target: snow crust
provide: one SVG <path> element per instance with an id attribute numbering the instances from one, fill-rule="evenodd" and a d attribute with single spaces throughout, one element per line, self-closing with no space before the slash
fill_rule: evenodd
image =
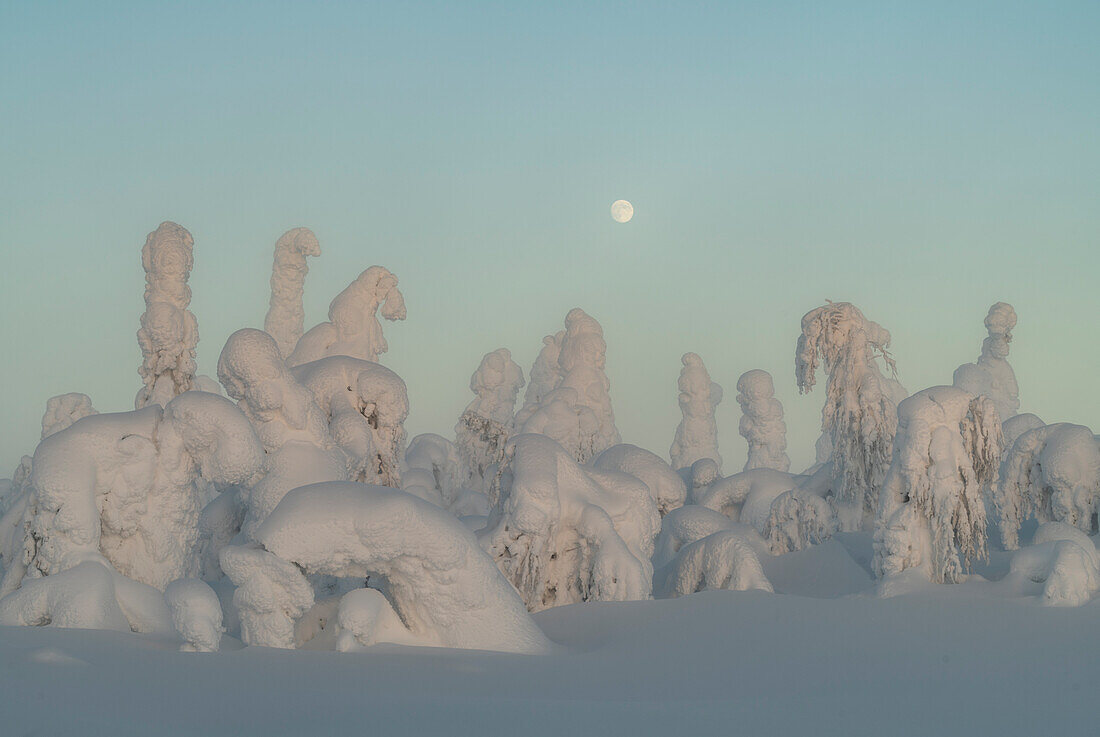
<path id="1" fill-rule="evenodd" d="M 306 257 L 316 257 L 321 255 L 320 245 L 314 233 L 309 228 L 300 227 L 287 230 L 276 242 L 270 287 L 271 291 L 269 309 L 264 321 L 264 330 L 275 339 L 281 355 L 285 358 L 293 351 L 304 330 L 304 311 L 303 302 L 304 284 L 309 268 Z"/>
<path id="2" fill-rule="evenodd" d="M 677 469 L 687 468 L 700 459 L 709 457 L 721 468 L 722 460 L 718 447 L 715 411 L 723 396 L 722 386 L 712 381 L 701 358 L 696 353 L 685 353 L 681 359 L 683 365 L 678 382 L 679 393 L 678 400 L 683 417 L 676 431 L 670 451 L 672 466 Z"/>
<path id="3" fill-rule="evenodd" d="M 775 391 L 771 375 L 761 369 L 754 369 L 741 375 L 737 384 L 738 394 L 737 398 L 743 413 L 739 425 L 739 431 L 749 444 L 748 457 L 743 470 L 747 471 L 757 468 L 769 468 L 784 472 L 789 471 L 790 461 L 786 453 L 786 427 L 783 417 L 783 405 L 774 395 Z"/>

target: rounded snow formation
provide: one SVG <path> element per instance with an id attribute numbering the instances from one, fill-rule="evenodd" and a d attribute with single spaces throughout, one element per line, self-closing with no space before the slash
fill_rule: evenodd
<path id="1" fill-rule="evenodd" d="M 774 589 L 764 573 L 758 557 L 747 537 L 739 531 L 722 530 L 684 546 L 671 563 L 655 574 L 654 593 L 659 598 L 673 598 L 707 590 L 760 590 L 773 593 Z"/>
<path id="2" fill-rule="evenodd" d="M 1036 415 L 1032 413 L 1021 413 L 1003 420 L 1002 425 L 1002 434 L 1006 452 L 1010 450 L 1020 436 L 1026 432 L 1033 429 L 1044 426 L 1046 423 Z"/>
<path id="3" fill-rule="evenodd" d="M 437 434 L 425 433 L 414 437 L 406 448 L 402 485 L 403 490 L 441 507 L 450 509 L 460 495 L 463 473 L 457 449 L 451 441 Z"/>
<path id="4" fill-rule="evenodd" d="M 1037 529 L 1031 546 L 1020 550 L 1014 555 L 1010 564 L 1010 575 L 1036 583 L 1044 584 L 1039 601 L 1044 605 L 1061 606 L 1079 606 L 1087 602 L 1100 588 L 1100 557 L 1092 540 L 1076 527 L 1060 522 L 1046 522 Z"/>
<path id="5" fill-rule="evenodd" d="M 555 334 L 543 337 L 543 345 L 531 369 L 522 407 L 515 416 L 514 424 L 515 428 L 522 428 L 531 415 L 538 409 L 548 395 L 561 381 L 562 373 L 559 363 L 561 345 L 566 332 L 562 330 Z"/>
<path id="6" fill-rule="evenodd" d="M 1013 370 L 1007 359 L 1012 339 L 1012 330 L 1017 322 L 1017 316 L 1012 306 L 1006 303 L 998 302 L 991 306 L 984 322 L 989 335 L 983 342 L 981 354 L 976 363 L 963 364 L 955 371 L 953 382 L 955 386 L 976 396 L 984 395 L 992 400 L 1002 421 L 1016 415 L 1020 405 L 1018 384 Z"/>
<path id="7" fill-rule="evenodd" d="M 745 522 L 762 534 L 764 533 L 774 500 L 781 494 L 797 487 L 802 477 L 768 468 L 758 468 L 717 480 L 704 489 L 696 491 L 695 500 L 698 505 L 720 512 L 735 521 Z"/>
<path id="8" fill-rule="evenodd" d="M 668 565 L 676 556 L 682 547 L 722 530 L 739 530 L 751 533 L 751 528 L 731 520 L 719 512 L 696 505 L 687 505 L 674 510 L 663 518 L 660 532 L 657 538 L 652 561 L 655 569 L 660 569 Z"/>
<path id="9" fill-rule="evenodd" d="M 340 599 L 337 611 L 337 627 L 338 631 L 336 650 L 342 652 L 357 651 L 375 644 L 386 643 L 413 645 L 423 644 L 407 629 L 384 595 L 376 589 L 365 588 L 350 591 Z"/>
<path id="10" fill-rule="evenodd" d="M 77 421 L 85 417 L 98 414 L 92 405 L 91 398 L 82 393 L 68 393 L 52 397 L 47 401 L 47 405 L 42 421 L 42 429 L 41 440 L 69 427 Z"/>
<path id="11" fill-rule="evenodd" d="M 684 504 L 687 496 L 687 488 L 682 478 L 662 459 L 652 452 L 630 444 L 619 444 L 604 451 L 596 458 L 592 465 L 596 470 L 620 472 L 636 477 L 646 485 L 659 512 L 663 516 Z"/>
<path id="12" fill-rule="evenodd" d="M 294 367 L 291 371 L 294 378 L 310 391 L 316 403 L 328 420 L 328 429 L 336 444 L 346 455 L 349 480 L 400 488 L 400 463 L 404 453 L 405 435 L 404 423 L 409 413 L 409 403 L 406 385 L 396 373 L 380 364 L 344 356 L 331 356 L 320 360 Z"/>
<path id="13" fill-rule="evenodd" d="M 342 355 L 376 363 L 380 355 L 389 350 L 377 314 L 390 321 L 407 319 L 403 295 L 397 288 L 398 278 L 387 269 L 376 265 L 365 270 L 331 302 L 328 313 L 329 321 L 316 325 L 303 335 L 287 359 L 287 364 L 293 367 L 329 356 Z"/>
<path id="14" fill-rule="evenodd" d="M 382 579 L 386 595 L 404 626 L 421 644 L 525 653 L 548 652 L 550 644 L 530 618 L 520 598 L 480 548 L 474 535 L 449 513 L 401 491 L 370 485 L 334 482 L 303 487 L 288 494 L 257 532 L 256 538 L 267 551 L 310 574 L 324 574 L 343 577 Z"/>
<path id="15" fill-rule="evenodd" d="M 139 371 L 145 386 L 137 395 L 136 405 L 138 409 L 153 403 L 164 405 L 174 397 L 192 388 L 196 370 L 195 349 L 199 338 L 195 316 L 187 309 L 192 296 L 187 282 L 193 263 L 193 240 L 191 234 L 180 225 L 166 221 L 148 236 L 142 251 L 142 262 L 146 275 L 145 302 L 146 308 L 137 337 L 144 359 Z"/>
<path id="16" fill-rule="evenodd" d="M 748 443 L 748 458 L 743 470 L 747 471 L 756 468 L 769 468 L 785 472 L 789 470 L 790 460 L 786 453 L 786 426 L 781 402 L 774 397 L 775 391 L 771 375 L 764 370 L 755 369 L 742 374 L 737 383 L 738 394 L 737 398 L 743 413 L 738 430 Z"/>
<path id="17" fill-rule="evenodd" d="M 503 456 L 504 448 L 513 430 L 515 406 L 519 391 L 525 384 L 522 369 L 512 359 L 509 350 L 502 348 L 485 355 L 470 381 L 470 388 L 477 396 L 466 408 L 455 428 L 457 449 L 462 459 L 464 471 L 463 484 L 483 492 L 486 487 L 485 475 L 490 466 L 499 464 Z"/>
<path id="18" fill-rule="evenodd" d="M 710 458 L 701 458 L 693 463 L 690 468 L 691 490 L 689 497 L 690 502 L 694 504 L 698 503 L 698 495 L 721 477 L 719 467 L 716 461 Z"/>
<path id="19" fill-rule="evenodd" d="M 838 519 L 829 501 L 809 490 L 793 489 L 777 496 L 770 506 L 769 516 L 762 532 L 768 543 L 770 552 L 775 555 L 802 550 L 826 541 L 838 531 Z"/>
<path id="20" fill-rule="evenodd" d="M 659 514 L 646 485 L 631 475 L 583 467 L 559 444 L 544 435 L 525 434 L 514 437 L 507 447 L 504 461 L 490 491 L 491 510 L 487 526 L 479 533 L 481 543 L 510 582 L 515 586 L 531 611 L 584 601 L 618 601 L 650 598 L 652 567 L 649 561 L 660 525 Z"/>
<path id="21" fill-rule="evenodd" d="M 288 230 L 280 237 L 275 245 L 273 269 L 270 282 L 271 292 L 269 310 L 265 318 L 264 330 L 275 339 L 281 355 L 285 358 L 293 351 L 304 330 L 304 311 L 303 304 L 304 282 L 309 270 L 307 258 L 321 256 L 320 245 L 314 233 L 309 228 L 299 227 Z"/>
<path id="22" fill-rule="evenodd" d="M 720 468 L 722 461 L 717 445 L 717 428 L 714 413 L 723 396 L 723 388 L 712 380 L 701 359 L 696 353 L 685 353 L 681 360 L 683 365 L 678 382 L 679 393 L 678 400 L 683 417 L 676 431 L 670 451 L 672 466 L 677 469 L 686 468 L 702 458 L 711 458 Z"/>
<path id="23" fill-rule="evenodd" d="M 211 587 L 203 581 L 193 578 L 175 580 L 166 587 L 164 595 L 174 629 L 185 641 L 180 650 L 190 652 L 215 652 L 219 650 L 222 633 L 226 630 L 222 625 L 222 609 L 219 599 Z"/>

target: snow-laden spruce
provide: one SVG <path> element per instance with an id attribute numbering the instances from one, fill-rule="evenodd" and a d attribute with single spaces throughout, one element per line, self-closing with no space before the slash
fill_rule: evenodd
<path id="1" fill-rule="evenodd" d="M 48 400 L 42 423 L 41 440 L 69 427 L 77 421 L 85 417 L 99 413 L 94 409 L 91 398 L 82 393 L 68 393 L 52 397 Z"/>
<path id="2" fill-rule="evenodd" d="M 401 479 L 400 467 L 406 436 L 404 424 L 409 412 L 409 402 L 405 383 L 396 373 L 380 364 L 344 356 L 332 356 L 294 367 L 291 372 L 294 378 L 311 392 L 315 402 L 327 419 L 329 432 L 337 446 L 346 456 L 349 480 L 399 488 Z"/>
<path id="3" fill-rule="evenodd" d="M 678 380 L 678 401 L 682 414 L 682 419 L 676 430 L 670 453 L 672 466 L 677 469 L 687 468 L 701 458 L 711 458 L 721 468 L 722 458 L 718 451 L 717 430 L 715 411 L 723 396 L 722 387 L 711 379 L 702 360 L 696 353 L 684 353 L 681 359 L 683 367 Z"/>
<path id="4" fill-rule="evenodd" d="M 592 465 L 597 470 L 627 473 L 641 480 L 648 488 L 651 497 L 657 506 L 659 513 L 663 516 L 684 504 L 687 496 L 687 488 L 683 479 L 661 458 L 652 452 L 630 444 L 619 444 L 607 449 L 596 458 Z"/>
<path id="5" fill-rule="evenodd" d="M 11 593 L 25 579 L 53 575 L 100 556 L 123 576 L 162 589 L 174 579 L 199 574 L 198 520 L 211 484 L 222 486 L 243 483 L 257 475 L 262 463 L 262 448 L 246 417 L 227 399 L 203 392 L 185 392 L 161 408 L 158 404 L 130 412 L 89 416 L 44 439 L 36 449 L 24 509 L 22 556 L 11 561 L 0 588 L 0 594 Z"/>
<path id="6" fill-rule="evenodd" d="M 1040 604 L 1056 606 L 1079 606 L 1089 601 L 1100 587 L 1100 556 L 1091 538 L 1076 527 L 1062 522 L 1046 522 L 1037 528 L 1031 546 L 1019 550 L 1012 558 L 1009 576 L 1021 580 L 1044 585 L 1039 595 Z"/>
<path id="7" fill-rule="evenodd" d="M 1020 405 L 1018 384 L 1013 370 L 1007 359 L 1012 338 L 1012 330 L 1017 322 L 1017 316 L 1012 306 L 999 301 L 990 307 L 984 323 L 989 335 L 983 341 L 981 353 L 976 363 L 969 363 L 959 366 L 954 373 L 953 385 L 975 396 L 984 395 L 992 400 L 1002 421 L 1006 420 L 1017 414 Z"/>
<path id="8" fill-rule="evenodd" d="M 481 542 L 507 578 L 516 587 L 531 611 L 584 601 L 649 599 L 652 571 L 650 559 L 661 518 L 645 484 L 632 475 L 580 466 L 564 448 L 547 436 L 526 433 L 513 438 L 506 448 L 505 458 L 490 490 L 491 508 L 487 527 L 479 533 Z"/>
<path id="9" fill-rule="evenodd" d="M 770 552 L 775 555 L 802 550 L 826 541 L 838 531 L 838 520 L 831 500 L 822 496 L 819 489 L 814 489 L 810 483 L 804 483 L 803 487 L 789 490 L 776 496 L 770 506 L 769 515 L 762 532 L 768 544 Z"/>
<path id="10" fill-rule="evenodd" d="M 304 309 L 303 305 L 304 283 L 309 270 L 307 258 L 321 256 L 320 245 L 314 233 L 309 228 L 299 227 L 287 231 L 276 241 L 270 286 L 271 290 L 269 309 L 264 321 L 264 330 L 274 338 L 283 357 L 287 357 L 294 349 L 304 330 Z"/>
<path id="11" fill-rule="evenodd" d="M 892 457 L 892 444 L 897 425 L 897 403 L 906 396 L 905 390 L 894 380 L 883 375 L 875 359 L 881 358 L 891 373 L 895 375 L 895 364 L 888 351 L 891 336 L 883 327 L 867 319 L 852 303 L 829 303 L 804 315 L 795 355 L 796 380 L 800 393 L 809 393 L 816 384 L 816 372 L 819 366 L 827 373 L 826 398 L 822 413 L 823 444 L 831 464 L 837 507 L 843 530 L 855 530 L 872 521 L 877 490 L 881 487 Z"/>
<path id="12" fill-rule="evenodd" d="M 299 339 L 296 346 L 286 360 L 291 367 L 314 361 L 327 356 L 343 355 L 377 363 L 380 355 L 388 350 L 378 315 L 390 321 L 407 319 L 403 294 L 397 288 L 398 278 L 387 269 L 380 266 L 371 266 L 333 299 L 328 310 L 329 321 L 314 326 Z"/>
<path id="13" fill-rule="evenodd" d="M 440 435 L 425 433 L 412 438 L 405 453 L 404 470 L 402 474 L 402 489 L 418 497 L 450 511 L 457 517 L 485 517 L 488 512 L 488 501 L 486 493 L 463 486 L 464 474 L 458 452 L 453 443 Z"/>
<path id="14" fill-rule="evenodd" d="M 773 588 L 763 571 L 759 558 L 745 535 L 738 531 L 722 530 L 683 546 L 671 563 L 654 574 L 654 595 L 660 598 L 674 598 L 706 590 L 760 590 L 772 593 Z"/>
<path id="15" fill-rule="evenodd" d="M 543 345 L 531 368 L 522 406 L 516 414 L 514 422 L 515 427 L 522 428 L 526 422 L 539 408 L 548 396 L 560 383 L 562 375 L 559 359 L 562 344 L 565 334 L 565 330 L 543 337 Z"/>
<path id="16" fill-rule="evenodd" d="M 463 464 L 463 484 L 475 490 L 486 490 L 485 475 L 490 466 L 499 464 L 503 456 L 504 448 L 513 430 L 515 406 L 519 391 L 525 383 L 521 367 L 513 361 L 507 348 L 502 348 L 485 355 L 470 380 L 470 388 L 477 397 L 467 406 L 455 427 L 456 438 L 455 444 Z"/>
<path id="17" fill-rule="evenodd" d="M 536 407 L 524 407 L 524 423 L 516 428 L 518 432 L 545 434 L 566 448 L 579 463 L 586 463 L 604 450 L 619 443 L 621 439 L 615 423 L 609 391 L 610 383 L 604 371 L 607 347 L 600 324 L 578 307 L 567 313 L 558 359 L 560 378 L 554 388 L 543 396 Z M 551 349 L 551 343 L 544 346 L 544 353 Z"/>
<path id="18" fill-rule="evenodd" d="M 1027 431 L 1044 426 L 1046 423 L 1036 415 L 1031 413 L 1021 413 L 1013 416 L 1002 421 L 1002 432 L 1006 456 L 1011 449 L 1019 437 Z"/>
<path id="19" fill-rule="evenodd" d="M 957 583 L 968 570 L 972 559 L 987 559 L 986 516 L 983 498 L 995 485 L 1002 448 L 1001 424 L 992 401 L 984 396 L 975 397 L 957 387 L 941 386 L 925 389 L 904 400 L 898 407 L 899 425 L 894 441 L 893 459 L 883 486 L 874 536 L 873 571 L 877 577 L 896 575 L 907 569 L 919 569 L 934 583 Z"/>
<path id="20" fill-rule="evenodd" d="M 1018 437 L 1001 464 L 1000 481 L 993 499 L 999 514 L 1002 539 L 1005 549 L 1012 550 L 1019 546 L 1018 534 L 1022 521 L 1034 516 L 1039 522 L 1059 521 L 1074 526 L 1088 534 L 1094 531 L 1093 520 L 1100 497 L 1100 448 L 1092 431 L 1088 427 L 1067 423 L 1056 423 L 1029 430 Z"/>
<path id="21" fill-rule="evenodd" d="M 748 457 L 743 470 L 747 471 L 756 468 L 769 468 L 785 472 L 789 470 L 790 460 L 786 453 L 786 428 L 782 403 L 774 397 L 775 391 L 771 375 L 764 370 L 755 369 L 742 374 L 737 383 L 737 400 L 743 412 L 739 425 L 739 432 L 748 442 Z"/>
<path id="22" fill-rule="evenodd" d="M 354 640 L 361 644 L 388 640 L 385 630 L 400 621 L 410 638 L 423 645 L 530 653 L 546 653 L 551 645 L 529 616 L 521 599 L 478 545 L 476 537 L 449 513 L 406 493 L 384 487 L 341 482 L 309 485 L 288 494 L 255 534 L 261 547 L 228 547 L 222 551 L 222 566 L 239 588 L 233 599 L 240 613 L 245 643 L 287 648 L 296 646 L 293 621 L 313 605 L 313 593 L 303 574 L 367 580 L 380 587 L 388 605 L 364 608 L 364 601 L 343 607 L 345 625 L 354 618 Z M 374 611 L 376 619 L 360 616 Z M 357 600 L 365 595 L 351 592 Z"/>
<path id="23" fill-rule="evenodd" d="M 180 225 L 166 221 L 148 236 L 142 251 L 142 262 L 146 275 L 145 301 L 146 309 L 141 318 L 137 339 L 143 355 L 143 362 L 139 370 L 145 386 L 136 394 L 135 407 L 139 409 L 153 403 L 164 405 L 174 397 L 193 388 L 196 370 L 195 351 L 199 338 L 196 319 L 188 309 L 192 294 L 187 282 L 193 263 L 193 240 L 191 234 Z"/>

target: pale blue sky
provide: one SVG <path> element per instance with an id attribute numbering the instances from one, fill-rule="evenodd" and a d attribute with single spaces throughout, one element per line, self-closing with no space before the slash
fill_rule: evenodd
<path id="1" fill-rule="evenodd" d="M 143 306 L 140 249 L 147 233 L 167 218 L 185 225 L 195 237 L 192 308 L 200 326 L 199 367 L 211 374 L 224 339 L 238 326 L 263 326 L 273 243 L 290 226 L 312 227 L 323 245 L 306 284 L 307 325 L 323 319 L 329 300 L 364 268 L 379 262 L 399 275 L 410 319 L 386 326 L 388 364 L 406 378 L 412 399 L 409 431 L 449 434 L 469 395 L 467 380 L 485 351 L 508 346 L 527 372 L 545 334 L 557 330 L 567 310 L 580 305 L 604 324 L 613 400 L 623 438 L 666 454 L 679 418 L 675 386 L 683 351 L 699 352 L 727 396 L 717 415 L 727 472 L 744 463 L 734 384 L 751 367 L 772 371 L 786 411 L 796 466 L 811 459 L 822 397 L 796 395 L 792 357 L 802 314 L 828 299 L 852 301 L 892 332 L 901 381 L 912 391 L 949 380 L 955 366 L 978 356 L 986 308 L 997 299 L 1014 303 L 1020 319 L 1012 354 L 1024 407 L 1046 419 L 1100 426 L 1096 324 L 1100 311 L 1100 3 L 1073 3 L 360 3 L 61 3 L 0 1 L 0 373 L 0 476 L 34 447 L 46 398 L 65 391 L 86 391 L 102 412 L 129 409 L 139 384 L 136 331 Z M 619 197 L 635 203 L 634 221 L 616 225 L 607 209 Z"/>

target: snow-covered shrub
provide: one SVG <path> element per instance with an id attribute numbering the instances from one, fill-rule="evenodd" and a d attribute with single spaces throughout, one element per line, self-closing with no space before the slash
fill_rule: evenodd
<path id="1" fill-rule="evenodd" d="M 309 270 L 307 258 L 321 256 L 320 245 L 314 233 L 309 228 L 299 227 L 288 230 L 278 240 L 275 246 L 273 267 L 270 282 L 271 293 L 268 312 L 265 318 L 264 330 L 274 338 L 283 357 L 289 356 L 294 349 L 304 330 L 304 311 L 303 304 L 304 282 Z"/>
<path id="2" fill-rule="evenodd" d="M 220 567 L 236 587 L 232 601 L 240 617 L 241 639 L 245 644 L 288 649 L 293 649 L 297 645 L 294 622 L 314 604 L 314 589 L 299 567 L 255 545 L 228 545 L 220 551 Z M 326 531 L 318 543 L 329 540 L 330 536 Z"/>
<path id="3" fill-rule="evenodd" d="M 221 486 L 242 483 L 254 477 L 262 466 L 262 448 L 246 417 L 227 399 L 202 392 L 186 392 L 167 403 L 130 412 L 89 416 L 42 441 L 35 452 L 24 516 L 23 554 L 8 567 L 0 593 L 12 592 L 27 577 L 51 576 L 73 567 L 99 553 L 123 576 L 163 589 L 171 580 L 198 574 L 198 518 L 210 484 Z"/>
<path id="4" fill-rule="evenodd" d="M 790 461 L 786 453 L 786 428 L 782 403 L 774 397 L 775 391 L 771 375 L 763 370 L 755 369 L 742 374 L 737 383 L 738 394 L 737 398 L 743 413 L 738 430 L 748 443 L 748 457 L 743 470 L 747 471 L 756 468 L 769 468 L 785 472 L 789 470 Z"/>
<path id="5" fill-rule="evenodd" d="M 560 378 L 554 389 L 542 396 L 536 408 L 525 406 L 522 412 L 525 418 L 522 426 L 517 426 L 518 432 L 546 434 L 568 450 L 579 463 L 586 463 L 607 448 L 619 443 L 621 438 L 616 427 L 609 392 L 610 383 L 604 371 L 606 351 L 602 328 L 597 321 L 577 307 L 567 314 L 558 359 Z M 544 354 L 551 349 L 551 343 L 544 346 Z"/>
<path id="6" fill-rule="evenodd" d="M 822 413 L 822 431 L 827 436 L 837 505 L 839 514 L 843 530 L 857 529 L 873 518 L 875 497 L 884 479 L 892 457 L 892 444 L 897 425 L 897 404 L 906 394 L 898 383 L 882 375 L 875 357 L 881 357 L 891 373 L 895 373 L 895 364 L 888 351 L 891 334 L 878 324 L 869 320 L 852 303 L 829 303 L 806 314 L 802 319 L 802 333 L 798 340 L 795 359 L 797 384 L 801 394 L 813 390 L 819 364 L 827 374 L 826 399 Z"/>
<path id="7" fill-rule="evenodd" d="M 484 491 L 471 489 L 462 485 L 464 476 L 457 449 L 451 441 L 439 435 L 428 433 L 414 437 L 405 453 L 404 471 L 402 477 L 402 489 L 450 511 L 457 517 L 475 516 L 483 517 L 488 514 L 488 497 Z"/>
<path id="8" fill-rule="evenodd" d="M 672 466 L 677 469 L 689 467 L 700 458 L 712 458 L 720 468 L 722 460 L 718 450 L 715 411 L 723 396 L 722 387 L 711 379 L 702 360 L 696 353 L 684 353 L 681 359 L 683 365 L 678 382 L 679 393 L 678 400 L 682 413 L 682 419 L 676 431 L 670 451 Z"/>
<path id="9" fill-rule="evenodd" d="M 220 550 L 231 542 L 241 530 L 244 522 L 246 509 L 241 497 L 245 492 L 241 487 L 230 487 L 213 498 L 201 511 L 198 524 L 198 541 L 199 577 L 205 581 L 216 581 L 223 576 L 219 561 Z"/>
<path id="10" fill-rule="evenodd" d="M 769 516 L 763 530 L 763 534 L 768 543 L 770 552 L 775 555 L 802 550 L 828 540 L 838 531 L 838 520 L 829 500 L 808 490 L 800 488 L 787 491 L 777 496 L 770 506 Z"/>
<path id="11" fill-rule="evenodd" d="M 463 484 L 478 491 L 486 488 L 485 474 L 489 467 L 501 462 L 505 445 L 513 430 L 515 406 L 519 390 L 525 383 L 522 370 L 512 359 L 509 350 L 502 348 L 485 355 L 470 381 L 470 388 L 477 396 L 466 408 L 455 427 L 456 437 L 455 444 L 462 460 L 464 473 Z"/>
<path id="12" fill-rule="evenodd" d="M 702 458 L 693 463 L 686 473 L 683 469 L 678 472 L 689 487 L 687 503 L 697 504 L 700 496 L 705 493 L 706 489 L 720 478 L 720 470 L 717 462 L 709 458 Z"/>
<path id="13" fill-rule="evenodd" d="M 592 465 L 595 469 L 603 471 L 615 471 L 629 474 L 639 479 L 646 484 L 659 512 L 663 516 L 684 504 L 687 496 L 687 488 L 682 478 L 662 459 L 652 452 L 630 444 L 619 444 L 605 450 L 595 460 Z"/>
<path id="14" fill-rule="evenodd" d="M 633 476 L 580 466 L 566 450 L 545 435 L 525 434 L 514 437 L 506 449 L 505 458 L 490 489 L 491 513 L 486 528 L 480 533 L 482 546 L 488 551 L 506 577 L 519 591 L 531 612 L 580 601 L 645 599 L 650 596 L 652 568 L 649 561 L 660 525 L 660 516 L 646 486 Z"/>
<path id="15" fill-rule="evenodd" d="M 1058 521 L 1072 525 L 1087 533 L 1093 531 L 1097 502 L 1100 497 L 1100 448 L 1091 430 L 1083 426 L 1066 423 L 1057 423 L 1028 430 L 1019 436 L 1001 464 L 1000 482 L 993 497 L 1000 517 L 1001 536 L 1007 550 L 1018 548 L 1018 532 L 1022 522 L 1032 516 L 1041 522 Z"/>
<path id="16" fill-rule="evenodd" d="M 1017 414 L 1002 421 L 1002 432 L 1006 454 L 1013 446 L 1018 438 L 1027 431 L 1046 425 L 1037 415 L 1030 413 Z"/>
<path id="17" fill-rule="evenodd" d="M 397 374 L 382 365 L 345 356 L 331 356 L 292 368 L 291 374 L 311 392 L 316 403 L 327 418 L 329 430 L 336 444 L 346 454 L 349 480 L 394 487 L 400 487 L 401 460 L 404 453 L 405 434 L 404 423 L 409 413 L 409 402 L 405 383 Z"/>
<path id="18" fill-rule="evenodd" d="M 343 482 L 311 485 L 289 493 L 255 535 L 265 550 L 249 550 L 248 555 L 270 555 L 290 568 L 281 568 L 270 562 L 254 566 L 246 579 L 225 565 L 237 552 L 233 547 L 223 551 L 223 566 L 234 581 L 256 590 L 268 587 L 273 597 L 259 605 L 243 596 L 241 602 L 242 626 L 249 621 L 247 642 L 287 647 L 286 633 L 293 632 L 293 619 L 305 611 L 305 596 L 284 607 L 284 623 L 275 624 L 278 597 L 301 586 L 285 586 L 282 582 L 290 570 L 377 581 L 403 626 L 420 644 L 529 653 L 547 652 L 549 643 L 530 618 L 520 598 L 480 548 L 474 535 L 450 514 L 406 493 L 388 488 Z M 263 581 L 273 575 L 274 588 Z"/>
<path id="19" fill-rule="evenodd" d="M 739 531 L 723 530 L 691 543 L 681 548 L 673 561 L 655 574 L 654 594 L 661 598 L 674 598 L 705 590 L 721 589 L 728 590 L 759 590 L 773 592 L 773 588 L 764 573 L 756 553 L 747 538 Z"/>
<path id="20" fill-rule="evenodd" d="M 219 599 L 211 587 L 199 579 L 188 578 L 174 581 L 167 586 L 164 593 L 172 624 L 175 630 L 185 641 L 180 650 L 190 652 L 215 652 L 219 650 L 222 633 L 226 630 L 222 625 L 223 614 Z"/>
<path id="21" fill-rule="evenodd" d="M 899 421 L 892 461 L 883 489 L 875 528 L 873 570 L 877 577 L 891 576 L 910 568 L 921 568 L 932 582 L 956 583 L 969 568 L 971 560 L 987 558 L 986 517 L 983 496 L 995 485 L 1002 446 L 1000 422 L 992 401 L 983 396 L 975 397 L 957 387 L 941 386 L 922 390 L 902 402 L 898 408 Z"/>
<path id="22" fill-rule="evenodd" d="M 1017 322 L 1017 316 L 1012 306 L 1006 303 L 998 302 L 991 306 L 984 322 L 988 334 L 983 343 L 980 355 L 976 363 L 963 364 L 956 369 L 953 380 L 954 386 L 976 396 L 983 395 L 992 400 L 1002 421 L 1016 415 L 1020 405 L 1018 384 L 1013 370 L 1007 359 L 1009 354 L 1012 331 Z"/>
<path id="23" fill-rule="evenodd" d="M 98 414 L 92 405 L 90 397 L 81 393 L 69 393 L 51 397 L 47 402 L 47 406 L 42 421 L 42 439 L 69 427 L 77 421 L 88 416 Z"/>
<path id="24" fill-rule="evenodd" d="M 561 381 L 562 373 L 559 361 L 561 346 L 566 331 L 562 330 L 553 335 L 543 337 L 543 346 L 531 368 L 522 406 L 515 416 L 514 427 L 522 428 L 531 415 L 537 411 L 549 393 L 555 389 Z"/>
<path id="25" fill-rule="evenodd" d="M 1010 564 L 1010 574 L 1044 585 L 1040 598 L 1041 604 L 1059 606 L 1078 606 L 1087 602 L 1100 588 L 1100 557 L 1092 540 L 1076 527 L 1062 522 L 1046 522 L 1037 529 L 1031 546 L 1020 550 L 1014 555 Z"/>
<path id="26" fill-rule="evenodd" d="M 767 468 L 758 468 L 716 480 L 705 488 L 696 491 L 695 504 L 720 512 L 733 520 L 747 523 L 763 535 L 770 513 L 772 504 L 779 495 L 798 486 L 803 477 Z"/>
<path id="27" fill-rule="evenodd" d="M 380 355 L 389 349 L 377 314 L 390 321 L 406 319 L 406 310 L 403 296 L 397 287 L 398 278 L 383 266 L 371 266 L 330 302 L 329 321 L 316 325 L 303 335 L 286 360 L 291 367 L 311 362 L 327 356 L 342 355 L 377 363 Z"/>
<path id="28" fill-rule="evenodd" d="M 337 634 L 336 650 L 342 652 L 354 651 L 380 643 L 419 645 L 423 643 L 409 631 L 384 595 L 376 589 L 364 588 L 351 591 L 340 598 L 337 613 Z"/>
<path id="29" fill-rule="evenodd" d="M 195 317 L 188 309 L 192 295 L 187 282 L 193 263 L 193 238 L 186 229 L 172 222 L 164 222 L 148 236 L 142 251 L 142 262 L 146 275 L 145 301 L 146 307 L 137 336 L 144 362 L 138 370 L 145 384 L 136 397 L 136 409 L 153 403 L 165 404 L 178 394 L 192 389 L 196 370 L 195 350 L 199 337 Z"/>
<path id="30" fill-rule="evenodd" d="M 652 560 L 655 569 L 661 569 L 674 559 L 682 547 L 722 530 L 741 530 L 747 532 L 752 529 L 732 520 L 719 512 L 696 505 L 686 505 L 673 510 L 662 518 L 661 530 L 658 535 Z"/>

